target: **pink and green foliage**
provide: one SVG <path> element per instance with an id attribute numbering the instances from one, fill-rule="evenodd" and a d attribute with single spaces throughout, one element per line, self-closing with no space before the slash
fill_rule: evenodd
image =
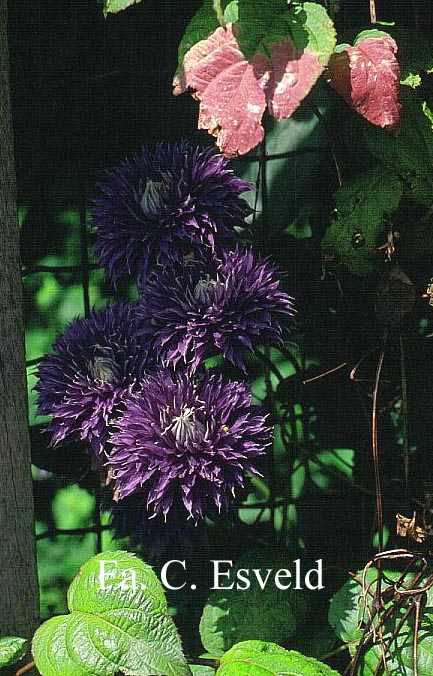
<path id="1" fill-rule="evenodd" d="M 198 25 L 211 26 L 211 22 L 205 23 L 203 8 L 200 12 L 200 21 L 193 19 L 187 33 L 201 38 L 192 44 L 187 40 L 189 47 L 185 53 L 181 44 L 179 68 L 174 78 L 174 93 L 178 95 L 189 89 L 200 102 L 198 126 L 216 136 L 219 148 L 229 157 L 245 154 L 263 140 L 264 132 L 261 122 L 266 106 L 272 116 L 279 120 L 290 117 L 308 94 L 324 70 L 335 46 L 335 32 L 332 22 L 322 6 L 309 2 L 289 8 L 274 0 L 266 7 L 256 0 L 246 9 L 244 0 L 227 5 L 227 17 L 237 20 L 215 28 L 206 38 L 197 30 Z M 254 10 L 258 13 L 252 22 Z M 238 10 L 234 14 L 234 3 Z"/>

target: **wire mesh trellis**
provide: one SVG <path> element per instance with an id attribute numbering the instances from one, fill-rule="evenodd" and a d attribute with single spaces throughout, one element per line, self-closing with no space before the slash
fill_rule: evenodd
<path id="1" fill-rule="evenodd" d="M 81 180 L 78 209 L 79 215 L 79 242 L 80 262 L 74 265 L 34 265 L 26 267 L 21 271 L 23 279 L 39 273 L 55 275 L 66 273 L 79 273 L 84 317 L 89 317 L 91 312 L 90 285 L 90 273 L 99 267 L 89 258 L 89 233 L 87 215 L 87 185 Z M 307 146 L 291 151 L 279 153 L 266 153 L 266 140 L 264 140 L 258 154 L 252 154 L 242 158 L 242 162 L 257 163 L 256 191 L 252 217 L 254 225 L 258 216 L 257 206 L 259 197 L 261 201 L 261 231 L 265 234 L 269 217 L 269 204 L 267 162 L 275 160 L 291 159 L 295 157 L 326 152 L 326 148 L 319 146 Z M 54 539 L 60 536 L 83 536 L 92 532 L 96 535 L 95 554 L 103 551 L 102 533 L 112 529 L 111 525 L 102 523 L 101 512 L 103 506 L 100 486 L 95 486 L 95 504 L 91 526 L 82 528 L 49 528 L 36 535 L 36 540 Z M 245 509 L 254 509 L 258 511 L 257 522 L 261 519 L 266 509 L 271 511 L 271 524 L 275 522 L 276 509 L 283 509 L 283 524 L 286 523 L 288 506 L 297 502 L 291 497 L 288 490 L 282 498 L 275 497 L 275 456 L 272 450 L 268 455 L 269 493 L 266 501 L 237 505 Z M 267 372 L 267 387 L 272 387 L 270 383 L 270 362 L 269 352 L 265 352 L 265 368 Z M 44 357 L 40 356 L 26 361 L 27 368 L 38 365 Z M 91 178 L 96 178 L 96 172 Z"/>

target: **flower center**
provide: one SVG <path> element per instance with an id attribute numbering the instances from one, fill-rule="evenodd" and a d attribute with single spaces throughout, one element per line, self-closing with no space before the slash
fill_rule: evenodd
<path id="1" fill-rule="evenodd" d="M 205 432 L 205 425 L 196 418 L 194 407 L 184 407 L 179 415 L 172 418 L 171 424 L 168 429 L 171 429 L 172 432 L 178 445 L 183 446 L 188 445 L 192 442 L 199 441 L 203 436 Z"/>
<path id="2" fill-rule="evenodd" d="M 102 356 L 97 356 L 89 362 L 89 371 L 93 379 L 105 383 L 112 383 L 118 379 L 119 375 L 119 368 L 113 359 Z"/>
<path id="3" fill-rule="evenodd" d="M 141 197 L 141 208 L 143 213 L 146 217 L 155 218 L 169 211 L 170 197 L 169 179 L 168 175 L 161 172 L 161 180 L 160 181 L 148 179 L 143 193 Z"/>
<path id="4" fill-rule="evenodd" d="M 198 281 L 194 289 L 193 294 L 195 300 L 202 304 L 209 304 L 214 289 L 217 284 L 217 280 L 211 279 L 208 274 L 207 277 Z"/>

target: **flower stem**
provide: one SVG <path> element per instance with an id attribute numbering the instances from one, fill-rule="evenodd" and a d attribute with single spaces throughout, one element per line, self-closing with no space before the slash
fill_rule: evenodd
<path id="1" fill-rule="evenodd" d="M 207 666 L 216 669 L 220 666 L 220 659 L 209 658 L 191 657 L 186 657 L 186 661 L 190 664 L 202 666 Z"/>
<path id="2" fill-rule="evenodd" d="M 35 662 L 31 662 L 21 668 L 16 672 L 16 676 L 22 676 L 34 668 L 36 667 Z"/>
<path id="3" fill-rule="evenodd" d="M 225 27 L 226 23 L 225 24 L 224 13 L 221 4 L 221 0 L 213 0 L 213 8 L 216 14 L 219 24 L 223 27 Z"/>

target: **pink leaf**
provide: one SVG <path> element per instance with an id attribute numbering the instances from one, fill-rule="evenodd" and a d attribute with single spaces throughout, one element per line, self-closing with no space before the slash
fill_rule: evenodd
<path id="1" fill-rule="evenodd" d="M 231 24 L 225 28 L 220 27 L 208 38 L 197 43 L 185 55 L 182 69 L 174 80 L 174 93 L 179 94 L 191 87 L 200 101 L 199 126 L 217 137 L 217 144 L 227 157 L 231 157 L 246 153 L 253 148 L 263 139 L 264 133 L 261 121 L 266 105 L 265 89 L 270 78 L 271 61 L 263 54 L 256 54 L 250 61 L 246 60 L 240 49 Z"/>
<path id="2" fill-rule="evenodd" d="M 291 116 L 311 89 L 324 69 L 317 56 L 312 50 L 306 48 L 302 51 L 298 51 L 292 42 L 286 41 L 270 45 L 272 60 L 273 70 L 267 93 L 269 111 L 276 119 L 280 120 Z"/>
<path id="3" fill-rule="evenodd" d="M 391 36 L 384 35 L 379 37 L 371 37 L 361 40 L 353 47 L 349 47 L 342 52 L 333 54 L 328 65 L 328 82 L 356 111 L 374 125 L 390 129 L 397 129 L 400 123 L 401 107 L 399 102 L 400 80 L 400 69 L 396 57 L 397 45 Z"/>

